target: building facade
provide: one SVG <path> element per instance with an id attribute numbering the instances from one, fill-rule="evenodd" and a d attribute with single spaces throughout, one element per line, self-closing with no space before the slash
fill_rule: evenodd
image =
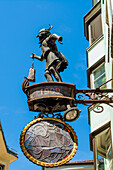
<path id="1" fill-rule="evenodd" d="M 113 88 L 113 83 L 112 79 L 113 75 L 113 39 L 112 34 L 113 30 L 112 25 L 112 1 L 110 0 L 93 0 L 93 6 L 91 10 L 84 16 L 84 24 L 85 36 L 86 38 L 89 42 L 89 46 L 86 51 L 87 51 L 87 83 L 88 87 L 92 89 L 99 88 Z M 110 102 L 110 104 L 101 104 L 97 104 L 89 107 L 88 110 L 89 123 L 91 127 L 90 140 L 90 147 L 93 152 L 94 156 L 94 169 L 96 170 L 100 170 L 99 165 L 99 159 L 102 158 L 104 159 L 104 165 L 103 169 L 108 170 L 113 170 L 113 115 L 113 106 Z M 112 95 L 105 94 L 103 97 L 104 98 L 112 97 Z M 94 109 L 91 108 L 96 108 L 94 112 Z M 97 97 L 99 98 L 99 94 Z M 109 83 L 104 83 L 107 82 Z"/>
<path id="2" fill-rule="evenodd" d="M 9 170 L 9 167 L 10 163 L 11 163 L 18 159 L 18 157 L 17 153 L 7 146 L 4 135 L 3 130 L 0 122 L 0 170 Z"/>

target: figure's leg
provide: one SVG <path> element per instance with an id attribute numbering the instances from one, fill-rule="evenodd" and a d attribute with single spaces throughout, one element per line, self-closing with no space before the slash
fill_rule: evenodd
<path id="1" fill-rule="evenodd" d="M 53 79 L 49 71 L 47 70 L 46 70 L 44 75 L 46 78 L 48 82 L 53 82 Z"/>
<path id="2" fill-rule="evenodd" d="M 60 75 L 55 69 L 52 65 L 49 69 L 50 71 L 58 82 L 62 82 L 61 76 Z"/>

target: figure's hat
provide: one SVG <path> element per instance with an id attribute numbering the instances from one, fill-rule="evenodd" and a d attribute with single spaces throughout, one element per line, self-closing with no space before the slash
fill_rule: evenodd
<path id="1" fill-rule="evenodd" d="M 50 33 L 48 32 L 54 27 L 49 24 L 50 28 L 49 29 L 45 29 L 45 28 L 40 30 L 37 36 L 35 37 L 39 37 L 46 33 Z"/>

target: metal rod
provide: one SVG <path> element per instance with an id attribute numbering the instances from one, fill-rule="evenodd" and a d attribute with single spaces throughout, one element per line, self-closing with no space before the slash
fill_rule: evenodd
<path id="1" fill-rule="evenodd" d="M 113 93 L 113 89 L 75 89 L 75 94 L 82 93 Z"/>
<path id="2" fill-rule="evenodd" d="M 106 104 L 110 103 L 113 103 L 113 100 L 109 99 L 104 100 L 104 99 L 90 100 L 77 100 L 75 99 L 74 103 L 77 104 L 91 103 L 95 104 L 96 103 L 108 103 Z"/>

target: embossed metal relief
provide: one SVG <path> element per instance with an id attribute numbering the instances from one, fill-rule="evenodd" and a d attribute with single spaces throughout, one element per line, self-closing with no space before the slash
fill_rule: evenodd
<path id="1" fill-rule="evenodd" d="M 78 144 L 76 133 L 74 131 L 68 124 L 64 122 L 59 119 L 53 118 L 39 118 L 34 120 L 27 125 L 26 125 L 21 134 L 20 143 L 21 144 L 21 148 L 26 157 L 34 163 L 38 164 L 38 165 L 50 167 L 54 166 L 58 166 L 63 164 L 67 162 L 73 157 L 76 152 Z"/>

